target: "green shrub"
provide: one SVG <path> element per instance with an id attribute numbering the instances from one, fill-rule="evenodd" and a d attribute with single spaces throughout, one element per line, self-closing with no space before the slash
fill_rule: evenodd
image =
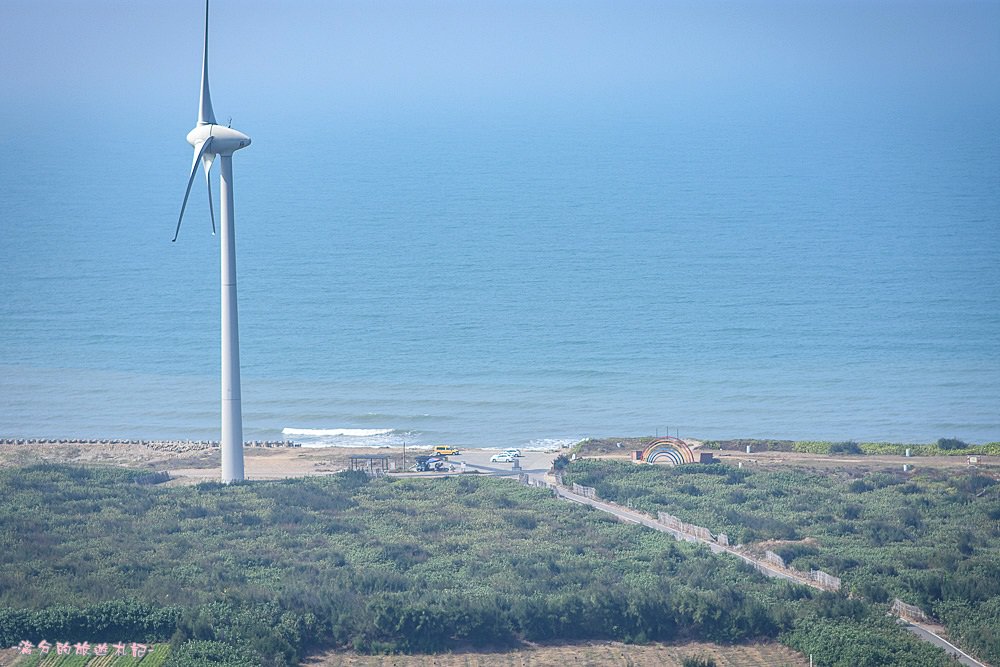
<path id="1" fill-rule="evenodd" d="M 961 440 L 954 438 L 939 438 L 936 444 L 938 448 L 944 450 L 948 450 L 965 449 L 969 447 L 969 445 Z"/>
<path id="2" fill-rule="evenodd" d="M 262 665 L 261 659 L 250 651 L 242 647 L 221 641 L 191 640 L 180 645 L 172 651 L 167 664 L 171 667 L 252 667 Z"/>
<path id="3" fill-rule="evenodd" d="M 851 441 L 847 442 L 841 442 L 832 444 L 829 449 L 829 454 L 864 454 L 858 443 Z"/>

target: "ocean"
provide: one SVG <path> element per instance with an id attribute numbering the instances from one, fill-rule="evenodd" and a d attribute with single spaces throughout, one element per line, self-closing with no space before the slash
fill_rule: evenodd
<path id="1" fill-rule="evenodd" d="M 544 447 L 588 437 L 657 435 L 921 442 L 952 436 L 976 443 L 1000 440 L 1000 119 L 990 108 L 953 102 L 869 106 L 757 101 L 753 104 L 592 108 L 561 115 L 550 109 L 371 115 L 332 112 L 301 134 L 289 133 L 280 117 L 241 127 L 255 143 L 234 157 L 244 429 L 246 439 L 292 439 L 315 445 L 455 444 L 465 447 Z M 178 243 L 170 243 L 190 161 L 186 115 L 150 126 L 148 117 L 124 122 L 126 130 L 144 131 L 143 144 L 111 141 L 91 119 L 69 121 L 72 139 L 12 133 L 2 140 L 0 261 L 0 437 L 219 438 L 219 336 L 218 237 L 211 236 L 203 182 L 196 181 Z"/>

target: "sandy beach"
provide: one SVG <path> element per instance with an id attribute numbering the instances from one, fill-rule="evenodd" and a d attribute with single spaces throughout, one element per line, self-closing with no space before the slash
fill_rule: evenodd
<path id="1" fill-rule="evenodd" d="M 16 444 L 0 444 L 0 467 L 18 467 L 39 463 L 55 463 L 116 465 L 168 472 L 172 478 L 170 484 L 194 483 L 219 479 L 220 449 L 208 443 L 178 441 L 166 442 L 68 441 L 64 442 L 36 442 Z M 399 475 L 429 476 L 429 473 L 406 472 L 414 465 L 415 457 L 431 453 L 428 448 L 379 448 L 246 446 L 245 451 L 245 473 L 248 480 L 278 479 L 333 474 L 351 467 L 351 456 L 378 458 L 387 457 L 390 470 Z M 472 449 L 450 457 L 448 474 L 472 473 L 497 474 L 517 474 L 511 463 L 490 463 L 489 458 L 499 450 L 493 449 Z M 523 470 L 536 473 L 547 471 L 559 450 L 544 451 L 524 451 L 519 463 Z"/>
<path id="2" fill-rule="evenodd" d="M 0 442 L 0 467 L 20 467 L 44 462 L 95 465 L 114 465 L 169 472 L 171 479 L 167 484 L 185 484 L 216 480 L 220 474 L 220 449 L 211 443 L 192 441 L 22 441 L 13 445 L 10 440 Z M 374 448 L 281 446 L 277 443 L 267 443 L 273 446 L 245 446 L 245 473 L 248 480 L 279 479 L 333 474 L 351 468 L 351 456 L 377 458 L 388 457 L 386 462 L 395 476 L 428 476 L 432 474 L 411 472 L 416 456 L 430 454 L 429 448 Z M 769 467 L 797 466 L 824 470 L 846 469 L 859 471 L 902 468 L 904 464 L 912 468 L 968 468 L 969 464 L 965 456 L 908 457 L 884 455 L 858 456 L 830 456 L 785 452 L 760 452 L 712 451 L 719 461 L 730 464 Z M 538 476 L 549 469 L 554 458 L 568 449 L 542 451 L 524 450 L 516 471 L 510 463 L 492 463 L 488 460 L 498 449 L 465 449 L 460 455 L 450 456 L 445 474 L 477 473 L 499 475 L 513 475 L 524 471 Z M 596 458 L 628 459 L 627 448 L 616 452 L 590 455 Z M 997 457 L 980 456 L 977 465 L 988 467 L 998 465 Z"/>

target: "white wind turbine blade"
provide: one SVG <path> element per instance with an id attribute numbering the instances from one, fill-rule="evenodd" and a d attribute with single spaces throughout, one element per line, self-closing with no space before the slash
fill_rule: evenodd
<path id="1" fill-rule="evenodd" d="M 199 108 L 198 125 L 217 124 L 213 109 L 209 90 L 208 71 L 208 32 L 209 2 L 206 0 L 204 45 L 203 50 L 203 64 L 201 82 L 201 88 Z"/>
<path id="2" fill-rule="evenodd" d="M 196 146 L 196 150 L 191 171 L 187 185 L 180 212 L 173 242 L 177 240 L 184 212 L 188 201 L 194 178 L 197 172 L 198 164 L 201 159 L 205 154 L 207 149 L 211 146 L 213 139 L 210 137 L 203 142 L 199 150 Z M 213 214 L 213 229 L 214 227 L 214 212 Z"/>
<path id="3" fill-rule="evenodd" d="M 210 175 L 211 169 L 215 158 L 215 154 L 205 154 L 202 158 L 202 162 L 204 169 L 210 212 L 213 236 L 216 235 L 216 227 L 214 219 L 214 204 L 212 198 L 212 191 Z"/>

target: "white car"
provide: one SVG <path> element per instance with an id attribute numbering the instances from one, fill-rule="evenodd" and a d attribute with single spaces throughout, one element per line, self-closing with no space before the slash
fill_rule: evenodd
<path id="1" fill-rule="evenodd" d="M 514 457 L 521 457 L 522 455 L 521 451 L 516 448 L 507 448 L 501 453 Z"/>
<path id="2" fill-rule="evenodd" d="M 515 457 L 505 452 L 504 452 L 493 455 L 490 459 L 490 463 L 512 463 L 515 459 Z"/>

